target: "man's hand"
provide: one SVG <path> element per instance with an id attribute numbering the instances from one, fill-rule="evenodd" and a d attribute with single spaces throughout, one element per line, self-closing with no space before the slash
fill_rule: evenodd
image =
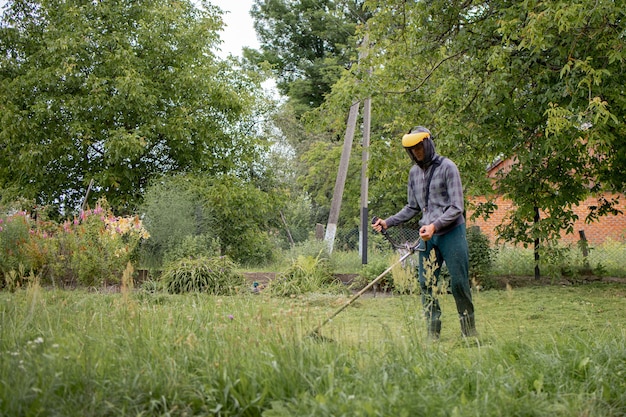
<path id="1" fill-rule="evenodd" d="M 372 228 L 378 232 L 380 232 L 387 229 L 387 225 L 385 221 L 382 219 L 378 219 L 373 223 L 372 224 Z"/>
<path id="2" fill-rule="evenodd" d="M 427 225 L 421 227 L 419 233 L 420 233 L 420 237 L 425 241 L 427 241 L 431 239 L 435 232 L 435 226 L 432 222 L 431 224 Z"/>

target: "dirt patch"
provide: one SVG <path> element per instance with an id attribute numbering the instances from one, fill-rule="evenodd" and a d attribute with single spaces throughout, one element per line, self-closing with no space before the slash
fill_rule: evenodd
<path id="1" fill-rule="evenodd" d="M 245 272 L 244 275 L 248 281 L 252 283 L 257 282 L 260 284 L 266 284 L 270 281 L 276 278 L 279 273 L 275 272 Z M 335 277 L 341 281 L 345 284 L 351 284 L 358 276 L 358 274 L 335 274 Z"/>
<path id="2" fill-rule="evenodd" d="M 598 282 L 626 284 L 626 278 L 609 277 L 584 276 L 573 278 L 561 278 L 555 279 L 548 277 L 541 277 L 538 281 L 532 276 L 502 276 L 491 279 L 496 281 L 496 289 L 531 287 L 544 286 L 565 286 L 588 283 Z M 280 274 L 276 272 L 246 272 L 244 275 L 250 283 L 257 282 L 264 285 Z M 335 277 L 347 285 L 352 283 L 358 278 L 359 274 L 335 274 Z"/>
<path id="3" fill-rule="evenodd" d="M 275 272 L 245 272 L 244 275 L 250 283 L 257 282 L 264 285 L 275 278 L 279 274 Z"/>

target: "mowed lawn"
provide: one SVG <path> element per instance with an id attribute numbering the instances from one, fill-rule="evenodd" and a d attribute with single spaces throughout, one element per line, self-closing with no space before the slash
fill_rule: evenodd
<path id="1" fill-rule="evenodd" d="M 52 290 L 35 286 L 12 293 L 0 292 L 0 415 L 5 416 L 262 416 L 626 416 L 626 285 L 600 283 L 575 286 L 550 286 L 475 293 L 478 339 L 462 339 L 452 296 L 441 296 L 444 313 L 441 341 L 426 341 L 419 296 L 363 296 L 322 328 L 322 340 L 307 336 L 322 320 L 348 301 L 348 296 L 314 294 L 289 298 L 273 298 L 265 294 L 219 297 L 202 294 L 174 295 L 137 290 L 114 293 Z"/>

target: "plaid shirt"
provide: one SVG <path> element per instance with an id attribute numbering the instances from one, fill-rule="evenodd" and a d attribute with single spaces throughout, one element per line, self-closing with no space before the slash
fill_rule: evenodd
<path id="1" fill-rule="evenodd" d="M 392 227 L 409 220 L 422 211 L 422 217 L 419 225 L 426 225 L 434 223 L 437 235 L 443 234 L 454 227 L 465 222 L 463 215 L 464 207 L 463 190 L 460 175 L 457 167 L 450 159 L 436 156 L 442 162 L 437 166 L 431 164 L 426 170 L 422 170 L 417 164 L 413 165 L 409 172 L 408 191 L 408 204 L 397 213 L 385 220 L 388 227 Z M 430 185 L 429 201 L 426 203 L 426 186 L 428 175 L 435 168 Z"/>

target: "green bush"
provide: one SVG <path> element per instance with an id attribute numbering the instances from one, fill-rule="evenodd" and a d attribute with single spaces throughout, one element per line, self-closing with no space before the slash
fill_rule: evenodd
<path id="1" fill-rule="evenodd" d="M 33 268 L 32 261 L 28 255 L 28 245 L 31 238 L 30 234 L 32 221 L 25 213 L 17 213 L 10 216 L 0 217 L 0 272 L 4 275 L 11 271 L 17 270 L 21 266 L 22 269 L 29 270 Z"/>
<path id="2" fill-rule="evenodd" d="M 484 234 L 476 227 L 471 227 L 467 229 L 467 237 L 469 252 L 469 273 L 470 279 L 474 285 L 480 284 L 484 289 L 491 288 L 496 284 L 490 278 L 490 272 L 492 268 L 496 251 L 490 247 L 490 243 L 488 237 Z"/>
<path id="3" fill-rule="evenodd" d="M 180 243 L 173 246 L 164 253 L 164 263 L 168 264 L 183 258 L 192 258 L 207 257 L 209 258 L 219 256 L 220 252 L 219 240 L 205 235 L 197 235 L 195 236 L 189 235 L 184 237 Z"/>
<path id="4" fill-rule="evenodd" d="M 366 265 L 362 265 L 358 278 L 352 286 L 356 289 L 362 289 L 386 270 L 391 264 L 390 262 L 395 262 L 398 258 L 394 256 L 395 259 L 385 259 L 380 257 L 370 261 Z M 384 291 L 389 291 L 394 289 L 393 273 L 389 273 L 378 282 L 378 288 Z"/>
<path id="5" fill-rule="evenodd" d="M 238 241 L 229 243 L 226 247 L 224 253 L 241 264 L 250 265 L 267 265 L 274 261 L 278 249 L 267 233 L 267 232 L 249 229 L 248 234 L 241 235 Z"/>
<path id="6" fill-rule="evenodd" d="M 236 266 L 231 260 L 226 257 L 201 257 L 193 259 L 191 258 L 181 259 L 166 265 L 161 276 L 164 288 L 170 293 L 176 294 L 194 292 L 203 292 L 215 295 L 232 295 L 243 290 L 246 283 L 245 277 L 235 271 Z"/>
<path id="7" fill-rule="evenodd" d="M 271 229 L 269 219 L 275 217 L 271 196 L 254 185 L 234 177 L 206 178 L 188 175 L 164 178 L 150 185 L 146 191 L 142 211 L 145 215 L 145 225 L 152 238 L 142 248 L 142 266 L 150 268 L 158 268 L 172 259 L 172 252 L 180 251 L 180 246 L 188 236 L 201 236 L 219 243 L 219 254 L 228 256 L 239 264 L 253 265 L 271 262 L 275 253 L 276 243 L 270 236 L 275 235 L 275 229 Z"/>
<path id="8" fill-rule="evenodd" d="M 202 199 L 199 195 L 199 186 L 194 179 L 183 177 L 175 177 L 162 179 L 151 184 L 146 191 L 142 208 L 144 215 L 144 224 L 151 237 L 141 248 L 141 264 L 145 267 L 160 268 L 163 264 L 173 260 L 178 256 L 176 252 L 188 250 L 190 245 L 197 243 L 184 240 L 194 236 L 205 236 L 212 239 L 215 235 L 210 232 L 209 225 L 212 221 L 210 216 L 203 208 Z"/>
<path id="9" fill-rule="evenodd" d="M 278 296 L 293 296 L 316 292 L 317 293 L 340 293 L 347 290 L 334 276 L 330 264 L 329 258 L 323 257 L 321 251 L 317 257 L 299 255 L 292 263 L 288 270 L 284 272 L 271 281 L 267 289 L 268 293 Z"/>

